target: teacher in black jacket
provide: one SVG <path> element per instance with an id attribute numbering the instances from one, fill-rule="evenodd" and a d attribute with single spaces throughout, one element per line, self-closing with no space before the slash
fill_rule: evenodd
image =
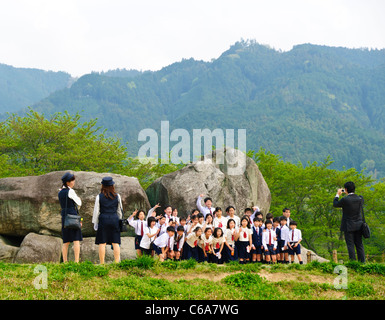
<path id="1" fill-rule="evenodd" d="M 363 198 L 355 194 L 355 184 L 350 181 L 344 184 L 344 189 L 339 189 L 333 201 L 333 206 L 342 208 L 343 213 L 342 217 L 340 230 L 344 232 L 345 240 L 347 247 L 350 260 L 356 260 L 355 249 L 357 252 L 358 260 L 365 263 L 365 254 L 362 239 L 362 232 L 361 230 L 363 222 L 361 210 L 363 203 Z M 342 193 L 348 194 L 339 200 Z"/>

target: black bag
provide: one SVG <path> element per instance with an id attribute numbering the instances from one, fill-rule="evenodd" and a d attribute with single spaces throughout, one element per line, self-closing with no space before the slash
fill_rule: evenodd
<path id="1" fill-rule="evenodd" d="M 64 228 L 73 229 L 81 229 L 81 218 L 79 214 L 75 215 L 71 214 L 67 214 L 67 204 L 68 196 L 67 194 L 66 202 L 65 215 L 64 224 Z M 77 211 L 78 213 L 78 209 L 75 203 L 76 212 Z"/>
<path id="2" fill-rule="evenodd" d="M 127 224 L 128 224 L 126 219 L 119 219 L 119 224 L 120 232 L 126 232 L 128 231 Z"/>
<path id="3" fill-rule="evenodd" d="M 360 195 L 361 199 L 361 210 L 363 221 L 363 223 L 361 227 L 362 236 L 367 239 L 368 238 L 370 238 L 371 234 L 370 228 L 369 227 L 365 220 L 363 208 L 363 197 L 361 196 Z"/>
<path id="4" fill-rule="evenodd" d="M 120 232 L 126 232 L 128 231 L 128 227 L 127 226 L 128 222 L 125 218 L 124 220 L 124 213 L 122 209 L 121 208 L 122 216 L 123 219 L 119 219 L 119 224 Z"/>

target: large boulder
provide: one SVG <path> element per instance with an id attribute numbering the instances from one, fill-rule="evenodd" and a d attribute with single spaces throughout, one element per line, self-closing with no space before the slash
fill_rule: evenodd
<path id="1" fill-rule="evenodd" d="M 57 237 L 36 234 L 34 233 L 29 233 L 23 240 L 18 251 L 14 260 L 14 262 L 19 263 L 37 263 L 48 262 L 59 263 L 61 258 L 62 246 L 63 243 L 61 238 Z"/>
<path id="2" fill-rule="evenodd" d="M 11 245 L 8 240 L 4 237 L 0 236 L 0 261 L 9 263 L 14 262 L 14 260 L 20 248 L 17 246 Z"/>
<path id="3" fill-rule="evenodd" d="M 59 171 L 39 176 L 8 178 L 0 179 L 0 234 L 15 236 L 24 236 L 31 232 L 49 235 L 60 235 L 61 231 L 61 210 L 58 198 L 58 193 L 61 186 L 61 178 L 66 171 Z M 82 205 L 80 209 L 80 214 L 83 218 L 83 226 L 82 230 L 83 236 L 91 236 L 95 235 L 92 223 L 92 218 L 96 195 L 100 193 L 101 181 L 104 176 L 112 176 L 115 182 L 116 191 L 121 195 L 123 206 L 125 212 L 130 212 L 137 208 L 142 208 L 149 211 L 150 206 L 145 192 L 136 178 L 115 174 L 106 173 L 84 172 L 74 172 L 76 179 L 76 183 L 74 189 L 82 201 Z"/>
<path id="4" fill-rule="evenodd" d="M 254 206 L 258 206 L 264 215 L 269 211 L 271 200 L 271 196 L 270 191 L 256 163 L 242 152 L 238 150 L 229 148 L 217 150 L 206 156 L 205 159 L 190 164 L 179 170 L 163 176 L 159 178 L 155 181 L 147 188 L 146 192 L 151 205 L 153 206 L 157 203 L 164 205 L 169 204 L 178 209 L 180 216 L 185 216 L 189 214 L 193 208 L 196 208 L 197 197 L 201 194 L 209 196 L 213 199 L 213 205 L 221 207 L 223 211 L 231 204 L 235 207 L 237 215 L 242 216 L 245 208 Z"/>
<path id="5" fill-rule="evenodd" d="M 95 237 L 88 237 L 83 239 L 80 243 L 80 262 L 87 261 L 98 264 L 99 262 L 99 246 L 95 244 Z M 134 244 L 135 238 L 133 237 L 121 237 L 120 254 L 120 260 L 132 259 L 136 259 L 136 252 Z M 114 261 L 113 250 L 110 245 L 106 245 L 106 249 L 105 262 L 109 263 Z M 68 261 L 74 261 L 73 245 L 70 244 L 68 255 Z"/>

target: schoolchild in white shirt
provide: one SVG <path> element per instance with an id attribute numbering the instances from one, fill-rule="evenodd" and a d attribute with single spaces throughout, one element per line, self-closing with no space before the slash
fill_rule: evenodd
<path id="1" fill-rule="evenodd" d="M 236 225 L 234 220 L 232 219 L 228 219 L 227 226 L 225 233 L 226 243 L 225 241 L 224 252 L 225 250 L 224 258 L 225 262 L 234 261 L 238 260 L 238 252 L 237 248 L 236 243 L 239 237 L 239 233 L 237 232 L 238 228 L 236 228 Z"/>
<path id="2" fill-rule="evenodd" d="M 159 229 L 156 225 L 156 221 L 155 217 L 149 217 L 147 220 L 147 226 L 145 230 L 144 234 L 140 243 L 140 247 L 143 252 L 145 254 L 153 256 L 153 242 L 158 234 L 159 233 Z"/>
<path id="3" fill-rule="evenodd" d="M 140 248 L 140 243 L 144 234 L 144 231 L 147 226 L 147 222 L 145 220 L 145 212 L 142 210 L 135 210 L 132 214 L 127 220 L 129 224 L 130 225 L 134 228 L 135 232 L 135 248 L 137 253 L 137 257 L 139 257 L 143 254 Z M 138 218 L 136 219 L 138 220 L 134 220 L 134 217 Z"/>
<path id="4" fill-rule="evenodd" d="M 175 255 L 173 250 L 174 246 L 174 239 L 175 231 L 174 227 L 170 226 L 169 226 L 166 231 L 167 232 L 158 237 L 154 240 L 153 245 L 155 253 L 159 256 L 159 261 L 162 262 L 166 259 L 168 258 L 173 259 Z"/>
<path id="5" fill-rule="evenodd" d="M 177 228 L 176 234 L 175 235 L 174 244 L 175 260 L 180 260 L 183 254 L 183 247 L 185 240 L 186 235 L 185 237 L 184 227 L 181 225 L 180 224 Z"/>
<path id="6" fill-rule="evenodd" d="M 213 216 L 211 214 L 207 214 L 205 218 L 205 220 L 203 224 L 202 229 L 205 230 L 207 228 L 211 228 L 213 232 L 214 228 L 213 223 Z"/>
<path id="7" fill-rule="evenodd" d="M 201 202 L 202 198 L 204 195 L 202 194 L 198 196 L 196 205 L 199 211 L 200 212 L 204 214 L 204 216 L 205 216 L 210 213 L 210 214 L 214 215 L 214 208 L 212 204 L 212 200 L 210 197 L 206 197 L 204 200 L 205 205 L 203 206 Z"/>
<path id="8" fill-rule="evenodd" d="M 238 251 L 239 263 L 242 264 L 247 263 L 250 259 L 250 251 L 252 247 L 252 231 L 250 227 L 250 224 L 249 217 L 243 216 L 241 219 L 241 226 L 239 229 L 239 233 L 238 231 L 239 236 L 237 244 L 238 246 Z"/>
<path id="9" fill-rule="evenodd" d="M 202 252 L 199 257 L 200 262 L 206 261 L 207 262 L 211 262 L 212 258 L 213 251 L 212 242 L 213 244 L 212 230 L 211 228 L 207 228 L 204 230 L 204 234 L 202 234 L 201 239 L 198 244 L 199 244 L 199 248 Z"/>
<path id="10" fill-rule="evenodd" d="M 219 264 L 223 264 L 224 260 L 222 256 L 223 252 L 224 245 L 226 241 L 226 239 L 224 236 L 223 229 L 218 227 L 214 229 L 213 239 L 212 241 L 213 253 L 211 262 Z"/>
<path id="11" fill-rule="evenodd" d="M 214 217 L 215 215 L 213 222 L 214 229 L 218 227 L 222 229 L 222 231 L 225 231 L 226 229 L 227 222 L 227 218 L 223 216 L 222 210 L 220 207 L 216 207 L 215 211 L 214 212 Z"/>
<path id="12" fill-rule="evenodd" d="M 193 232 L 189 233 L 184 244 L 183 249 L 183 258 L 186 259 L 194 258 L 197 261 L 199 261 L 198 250 L 198 243 L 201 239 L 202 232 L 202 228 L 200 227 L 196 227 Z"/>
<path id="13" fill-rule="evenodd" d="M 301 248 L 300 243 L 302 240 L 302 235 L 301 230 L 297 229 L 297 224 L 295 221 L 291 220 L 290 225 L 290 230 L 287 236 L 287 242 L 291 263 L 295 262 L 294 261 L 294 254 L 297 254 L 297 257 L 300 264 L 304 264 L 303 263 L 301 255 Z"/>
<path id="14" fill-rule="evenodd" d="M 265 252 L 264 251 L 266 262 L 269 263 L 275 263 L 276 261 L 276 257 L 277 241 L 273 239 L 276 239 L 276 235 L 275 231 L 272 230 L 272 224 L 271 220 L 266 220 L 265 222 L 265 226 L 266 228 L 262 235 L 262 242 Z"/>
<path id="15" fill-rule="evenodd" d="M 281 216 L 280 219 L 280 227 L 281 233 L 280 240 L 278 240 L 278 245 L 281 249 L 281 262 L 284 263 L 289 263 L 289 256 L 287 244 L 287 240 L 286 240 L 288 237 L 289 229 L 287 225 L 287 219 L 285 216 Z"/>
<path id="16" fill-rule="evenodd" d="M 233 219 L 235 222 L 237 228 L 241 227 L 240 226 L 240 219 L 239 217 L 235 215 L 235 210 L 234 206 L 228 206 L 226 209 L 227 219 Z"/>

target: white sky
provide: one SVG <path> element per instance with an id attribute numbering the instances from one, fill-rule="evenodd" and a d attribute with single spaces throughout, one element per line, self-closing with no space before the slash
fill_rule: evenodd
<path id="1" fill-rule="evenodd" d="M 293 45 L 307 43 L 354 48 L 363 47 L 385 49 L 385 0 L 236 0 L 232 1 L 224 0 L 66 0 L 0 0 L 0 62 L 18 67 L 25 67 L 68 72 L 74 76 L 79 76 L 94 71 L 105 71 L 118 68 L 146 70 L 157 70 L 183 58 L 193 58 L 208 61 L 217 57 L 237 41 L 244 39 L 253 39 L 260 43 L 269 45 L 277 49 L 290 50 Z"/>

